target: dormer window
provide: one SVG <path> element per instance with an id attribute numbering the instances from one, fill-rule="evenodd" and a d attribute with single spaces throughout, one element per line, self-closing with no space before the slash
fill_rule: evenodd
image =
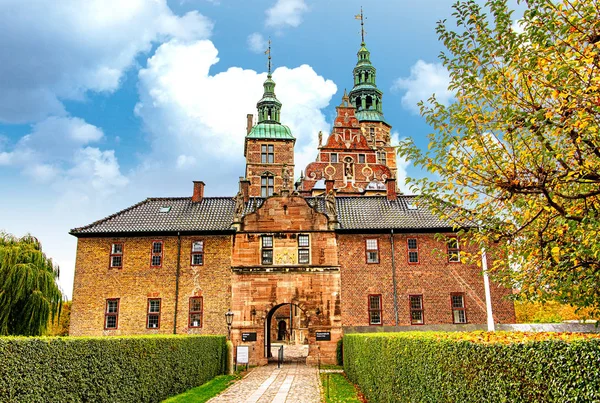
<path id="1" fill-rule="evenodd" d="M 261 163 L 267 164 L 266 163 L 270 164 L 274 163 L 274 146 L 272 145 L 262 145 L 261 148 Z"/>

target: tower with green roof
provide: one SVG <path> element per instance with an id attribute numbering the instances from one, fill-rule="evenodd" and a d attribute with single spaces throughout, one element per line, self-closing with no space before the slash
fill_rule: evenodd
<path id="1" fill-rule="evenodd" d="M 258 119 L 254 126 L 249 120 L 245 142 L 244 155 L 246 159 L 246 178 L 250 183 L 248 195 L 258 197 L 267 197 L 279 192 L 283 189 L 292 189 L 292 180 L 294 173 L 294 146 L 296 140 L 292 134 L 290 128 L 280 122 L 282 104 L 275 95 L 275 83 L 272 78 L 271 69 L 271 44 L 269 40 L 268 57 L 268 71 L 267 78 L 263 85 L 264 89 L 264 94 L 257 104 Z M 253 115 L 249 115 L 250 120 Z"/>
<path id="2" fill-rule="evenodd" d="M 359 51 L 357 52 L 358 60 L 353 72 L 354 86 L 349 94 L 349 98 L 356 108 L 356 115 L 360 121 L 382 122 L 386 124 L 382 109 L 382 101 L 383 93 L 378 88 L 376 84 L 376 69 L 371 62 L 370 57 L 370 53 L 365 44 L 364 18 L 362 8 L 361 14 L 356 16 L 361 20 L 362 39 Z"/>
<path id="3" fill-rule="evenodd" d="M 371 146 L 377 153 L 377 162 L 387 166 L 395 178 L 397 171 L 395 148 L 391 146 L 391 126 L 384 118 L 382 101 L 383 93 L 376 85 L 376 69 L 370 61 L 370 52 L 365 44 L 364 15 L 361 7 L 361 13 L 355 17 L 361 21 L 361 44 L 357 55 L 358 59 L 353 71 L 353 87 L 349 94 L 350 102 L 356 107 L 356 116 Z"/>

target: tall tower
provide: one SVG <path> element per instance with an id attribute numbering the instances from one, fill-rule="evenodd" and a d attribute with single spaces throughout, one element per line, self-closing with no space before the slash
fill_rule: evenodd
<path id="1" fill-rule="evenodd" d="M 391 145 L 391 125 L 385 121 L 382 102 L 383 92 L 376 86 L 376 69 L 371 62 L 370 57 L 370 53 L 366 46 L 365 39 L 364 20 L 365 20 L 362 8 L 361 13 L 355 17 L 361 21 L 361 43 L 360 48 L 357 54 L 358 58 L 357 64 L 353 70 L 354 87 L 349 94 L 350 101 L 356 108 L 356 116 L 360 124 L 361 128 L 366 135 L 377 154 L 377 162 L 390 168 L 393 176 L 397 175 L 396 156 L 395 150 Z"/>
<path id="2" fill-rule="evenodd" d="M 249 119 L 245 142 L 244 155 L 246 159 L 246 179 L 250 181 L 249 196 L 256 197 L 268 197 L 285 189 L 292 190 L 294 170 L 294 147 L 296 139 L 292 135 L 290 128 L 280 123 L 280 114 L 282 105 L 275 95 L 275 83 L 272 78 L 271 71 L 271 45 L 269 40 L 268 57 L 268 74 L 264 85 L 264 94 L 257 104 L 258 118 L 257 124 L 253 126 Z M 253 115 L 249 115 L 250 120 Z"/>

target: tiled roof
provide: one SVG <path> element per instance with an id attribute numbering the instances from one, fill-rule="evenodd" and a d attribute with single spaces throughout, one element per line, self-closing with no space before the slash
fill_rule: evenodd
<path id="1" fill-rule="evenodd" d="M 189 198 L 149 198 L 135 205 L 89 225 L 71 230 L 72 234 L 125 233 L 158 232 L 193 231 L 221 231 L 230 229 L 235 203 L 232 197 L 203 198 L 201 202 L 195 203 Z"/>
<path id="2" fill-rule="evenodd" d="M 71 230 L 74 235 L 122 233 L 185 232 L 224 231 L 230 230 L 233 219 L 235 201 L 229 197 L 208 197 L 197 203 L 192 202 L 190 198 L 150 198 L 119 212 L 89 225 Z M 341 230 L 372 230 L 399 229 L 430 230 L 451 228 L 455 225 L 449 221 L 442 220 L 431 213 L 422 201 L 417 202 L 416 197 L 399 195 L 397 200 L 391 201 L 385 196 L 353 197 L 336 197 L 338 216 Z M 245 210 L 245 214 L 252 213 L 263 204 L 264 198 L 250 198 Z M 308 197 L 306 201 L 320 212 L 325 212 L 324 197 Z"/>
<path id="3" fill-rule="evenodd" d="M 386 196 L 358 197 L 343 197 L 337 198 L 338 219 L 341 229 L 353 230 L 358 229 L 434 229 L 451 228 L 456 225 L 449 221 L 443 220 L 431 213 L 423 201 L 414 196 L 405 196 L 399 195 L 396 200 L 388 200 Z"/>

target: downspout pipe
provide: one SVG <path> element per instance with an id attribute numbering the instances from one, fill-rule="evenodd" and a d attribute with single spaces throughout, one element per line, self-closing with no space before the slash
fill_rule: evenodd
<path id="1" fill-rule="evenodd" d="M 398 326 L 399 318 L 398 308 L 397 291 L 396 272 L 395 257 L 394 236 L 394 232 L 391 228 L 390 238 L 391 248 L 391 257 L 392 271 L 393 293 L 394 310 L 395 316 L 395 326 Z"/>
<path id="2" fill-rule="evenodd" d="M 177 324 L 178 306 L 179 290 L 180 274 L 181 252 L 181 240 L 180 231 L 177 234 L 177 260 L 176 273 L 175 296 L 174 311 L 173 330 L 173 334 L 177 334 Z"/>

